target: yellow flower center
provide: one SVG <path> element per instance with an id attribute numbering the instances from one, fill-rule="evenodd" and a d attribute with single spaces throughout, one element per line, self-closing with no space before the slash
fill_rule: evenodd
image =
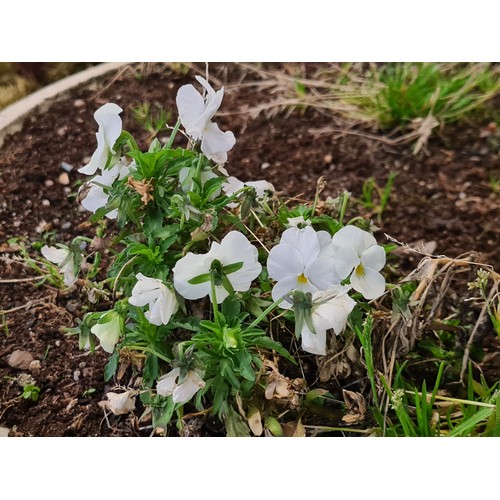
<path id="1" fill-rule="evenodd" d="M 365 270 L 362 264 L 359 264 L 356 268 L 355 272 L 357 276 L 359 276 L 361 277 L 365 275 Z"/>
<path id="2" fill-rule="evenodd" d="M 302 273 L 301 275 L 297 276 L 297 280 L 299 284 L 307 284 L 308 282 L 308 280 L 306 276 Z"/>

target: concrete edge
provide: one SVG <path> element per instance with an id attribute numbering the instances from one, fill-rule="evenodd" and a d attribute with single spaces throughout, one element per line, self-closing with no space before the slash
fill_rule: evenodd
<path id="1" fill-rule="evenodd" d="M 64 95 L 69 91 L 78 86 L 91 81 L 109 72 L 117 70 L 130 63 L 120 62 L 111 62 L 97 65 L 57 81 L 31 94 L 3 109 L 0 113 L 0 149 L 6 137 L 22 129 L 22 125 L 28 114 L 32 113 L 44 104 Z"/>

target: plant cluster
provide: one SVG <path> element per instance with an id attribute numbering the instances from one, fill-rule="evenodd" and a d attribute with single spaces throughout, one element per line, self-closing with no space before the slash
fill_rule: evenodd
<path id="1" fill-rule="evenodd" d="M 203 88 L 203 95 L 192 85 L 181 86 L 176 96 L 179 118 L 164 146 L 155 138 L 146 151 L 141 151 L 133 137 L 122 129 L 121 108 L 112 102 L 104 105 L 94 113 L 98 126 L 96 151 L 80 172 L 93 177 L 80 188 L 79 199 L 83 207 L 94 214 L 91 219 L 99 222 L 98 234 L 92 241 L 78 236 L 71 245 L 43 246 L 42 255 L 59 269 L 67 286 L 82 282 L 91 303 L 104 302 L 111 306 L 104 312 L 88 312 L 77 327 L 81 347 L 94 349 L 97 342 L 110 356 L 105 377 L 110 380 L 125 357 L 142 370 L 143 387 L 139 394 L 143 404 L 153 409 L 154 426 L 167 426 L 174 414 L 183 415 L 183 406 L 192 401 L 198 411 L 208 411 L 222 420 L 228 429 L 234 428 L 236 411 L 250 401 L 259 387 L 268 387 L 266 359 L 273 355 L 297 364 L 283 344 L 287 336 L 273 337 L 270 325 L 277 312 L 292 325 L 304 351 L 318 355 L 326 354 L 328 331 L 338 335 L 353 325 L 353 309 L 359 327 L 369 307 L 367 301 L 385 294 L 386 280 L 380 272 L 386 263 L 386 253 L 368 229 L 368 222 L 356 219 L 357 225 L 343 222 L 348 196 L 346 192 L 332 203 L 330 211 L 316 209 L 318 198 L 312 204 L 290 207 L 268 181 L 242 181 L 228 174 L 223 166 L 236 139 L 231 131 L 222 132 L 213 117 L 222 103 L 223 89 L 215 91 L 205 79 L 196 77 Z M 107 234 L 105 219 L 115 221 L 118 235 Z M 181 134 L 187 139 L 187 147 L 173 147 Z M 106 277 L 98 280 L 99 272 L 106 259 Z"/>

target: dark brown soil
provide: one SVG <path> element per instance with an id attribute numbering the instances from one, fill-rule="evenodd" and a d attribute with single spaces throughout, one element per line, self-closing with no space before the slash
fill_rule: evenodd
<path id="1" fill-rule="evenodd" d="M 145 148 L 150 136 L 133 117 L 132 108 L 144 102 L 162 106 L 176 117 L 175 95 L 179 85 L 192 82 L 192 72 L 185 76 L 158 66 L 139 75 L 129 71 L 107 77 L 94 84 L 73 92 L 69 98 L 54 103 L 47 112 L 35 115 L 25 123 L 23 130 L 7 138 L 0 153 L 0 308 L 5 311 L 0 339 L 0 426 L 11 428 L 11 436 L 86 436 L 147 435 L 150 430 L 141 430 L 133 418 L 106 417 L 99 404 L 110 387 L 104 383 L 102 371 L 107 358 L 101 351 L 91 356 L 78 349 L 78 339 L 64 335 L 62 328 L 74 326 L 75 318 L 83 316 L 77 291 L 67 296 L 46 285 L 37 286 L 37 281 L 14 281 L 38 275 L 20 262 L 16 245 L 7 243 L 10 238 L 22 238 L 26 247 L 44 237 L 53 242 L 66 242 L 82 232 L 92 236 L 94 229 L 87 224 L 88 214 L 80 210 L 74 196 L 83 177 L 76 171 L 94 151 L 96 126 L 92 113 L 101 105 L 111 101 L 123 107 L 124 128 L 133 134 Z M 338 133 L 339 121 L 313 109 L 280 112 L 269 118 L 263 113 L 251 119 L 244 108 L 271 100 L 264 87 L 237 85 L 258 80 L 257 76 L 240 70 L 236 64 L 213 66 L 211 71 L 226 87 L 220 126 L 234 131 L 237 141 L 226 166 L 230 174 L 245 180 L 266 179 L 287 195 L 310 200 L 315 193 L 317 177 L 324 176 L 327 184 L 322 196 L 335 196 L 344 189 L 349 191 L 359 200 L 364 180 L 372 176 L 382 188 L 391 172 L 397 172 L 389 203 L 381 221 L 373 221 L 382 229 L 377 239 L 385 244 L 384 232 L 405 243 L 436 242 L 434 253 L 453 257 L 476 250 L 478 260 L 500 268 L 500 195 L 492 189 L 491 180 L 500 178 L 500 135 L 489 123 L 464 124 L 447 127 L 432 137 L 425 152 L 417 156 L 412 154 L 411 145 L 393 145 L 363 133 Z M 42 363 L 40 370 L 32 374 L 41 390 L 40 399 L 35 403 L 19 397 L 22 391 L 15 378 L 20 374 L 7 364 L 9 356 L 16 349 L 27 350 Z M 419 260 L 406 255 L 398 264 L 409 271 Z M 368 218 L 376 215 L 354 202 L 353 208 Z M 73 166 L 66 184 L 62 162 Z"/>

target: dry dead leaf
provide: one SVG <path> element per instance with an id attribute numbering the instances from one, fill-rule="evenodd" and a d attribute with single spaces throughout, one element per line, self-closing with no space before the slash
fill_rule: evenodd
<path id="1" fill-rule="evenodd" d="M 134 397 L 136 393 L 136 391 L 129 390 L 121 393 L 108 392 L 106 395 L 108 399 L 106 406 L 113 414 L 118 415 L 126 414 L 133 411 L 135 408 L 135 401 Z"/>
<path id="2" fill-rule="evenodd" d="M 290 422 L 282 424 L 283 434 L 285 437 L 306 437 L 305 429 L 300 419 L 296 422 Z"/>
<path id="3" fill-rule="evenodd" d="M 128 186 L 137 192 L 141 197 L 141 201 L 143 202 L 144 206 L 148 204 L 154 198 L 151 194 L 153 187 L 151 183 L 151 179 L 147 181 L 141 180 L 142 181 L 137 181 L 130 177 L 128 179 Z"/>
<path id="4" fill-rule="evenodd" d="M 366 405 L 364 396 L 360 393 L 346 390 L 343 389 L 342 394 L 343 392 L 344 401 L 346 405 L 348 412 L 341 420 L 348 425 L 355 424 L 361 422 L 365 419 L 366 413 Z"/>
<path id="5" fill-rule="evenodd" d="M 262 434 L 263 430 L 261 415 L 259 410 L 253 407 L 249 409 L 247 417 L 248 424 L 252 432 L 255 436 L 259 436 Z"/>

